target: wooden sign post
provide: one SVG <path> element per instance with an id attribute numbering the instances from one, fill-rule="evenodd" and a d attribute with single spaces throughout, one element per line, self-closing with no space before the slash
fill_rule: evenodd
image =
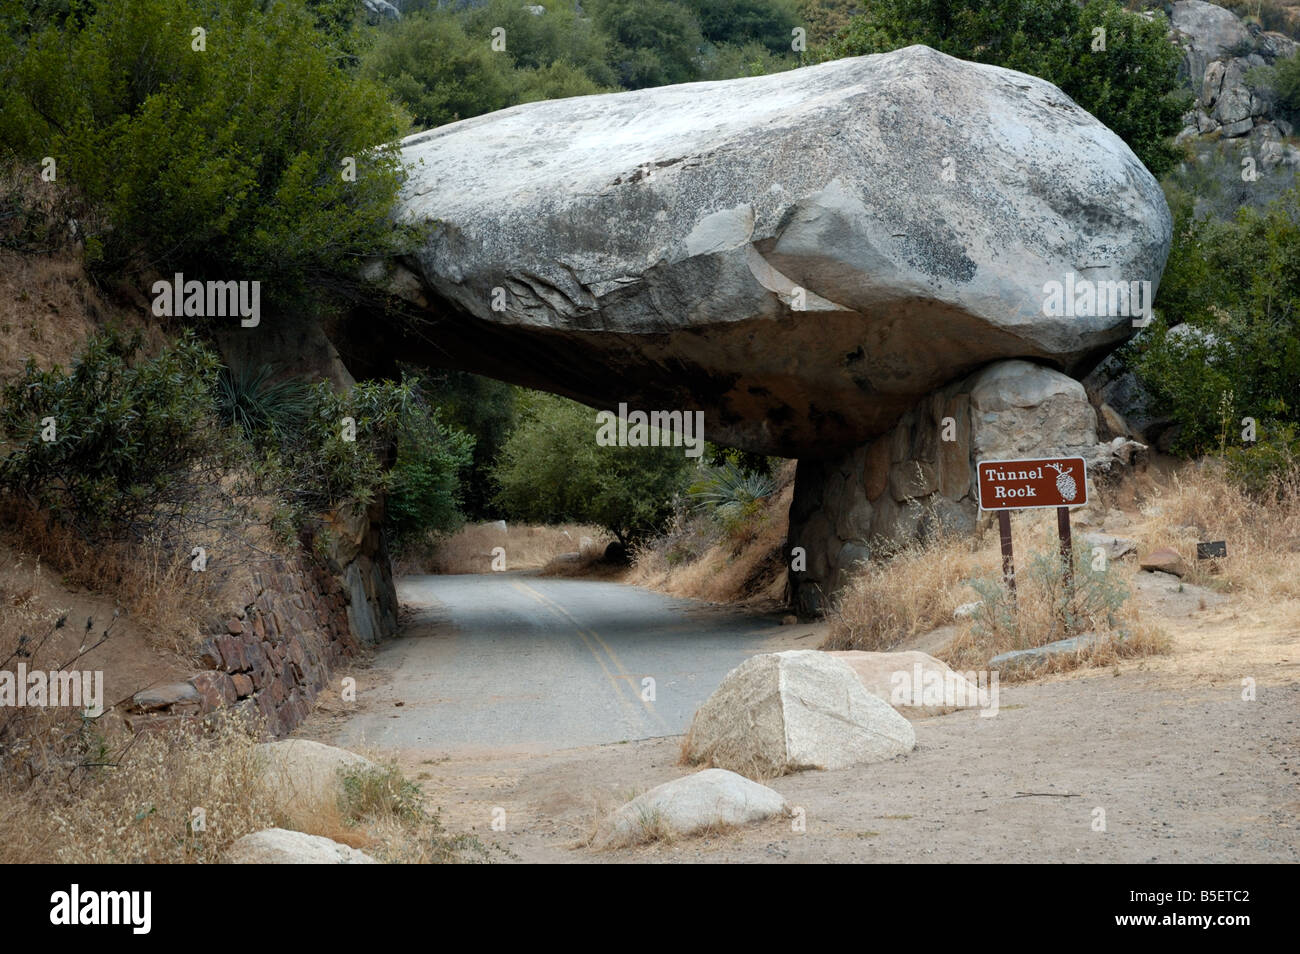
<path id="1" fill-rule="evenodd" d="M 1067 587 L 1073 588 L 1072 549 L 1069 508 L 1087 504 L 1086 463 L 1081 457 L 1065 458 L 981 461 L 977 463 L 979 509 L 998 512 L 1003 572 L 1008 588 L 1014 598 L 1016 589 L 1009 512 L 1016 509 L 1057 508 L 1058 531 Z"/>

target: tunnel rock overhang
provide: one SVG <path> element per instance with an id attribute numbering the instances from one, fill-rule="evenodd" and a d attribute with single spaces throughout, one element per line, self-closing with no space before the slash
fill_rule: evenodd
<path id="1" fill-rule="evenodd" d="M 1032 77 L 911 47 L 769 76 L 528 104 L 409 137 L 402 152 L 411 169 L 400 217 L 426 226 L 429 238 L 408 257 L 374 264 L 370 274 L 403 308 L 403 319 L 358 310 L 343 331 L 357 360 L 375 365 L 398 360 L 455 367 L 572 397 L 591 406 L 704 411 L 707 438 L 751 451 L 797 457 L 829 456 L 885 432 L 917 399 L 993 360 L 1024 357 L 1079 375 L 1133 332 L 1133 315 L 1045 313 L 1045 290 L 1052 282 L 1147 283 L 1148 305 L 1168 254 L 1172 223 L 1160 187 L 1122 141 L 1052 85 Z"/>

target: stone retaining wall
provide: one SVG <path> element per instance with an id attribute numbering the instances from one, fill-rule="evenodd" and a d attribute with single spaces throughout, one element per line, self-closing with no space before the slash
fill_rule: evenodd
<path id="1" fill-rule="evenodd" d="M 341 512 L 328 518 L 317 535 L 306 538 L 300 555 L 274 558 L 251 572 L 251 587 L 229 613 L 211 620 L 196 655 L 203 670 L 185 682 L 150 688 L 134 695 L 127 720 L 137 730 L 224 710 L 247 714 L 263 721 L 268 737 L 283 737 L 304 721 L 339 661 L 359 655 L 361 648 L 397 633 L 396 602 L 387 550 L 379 527 L 380 507 L 364 513 Z"/>

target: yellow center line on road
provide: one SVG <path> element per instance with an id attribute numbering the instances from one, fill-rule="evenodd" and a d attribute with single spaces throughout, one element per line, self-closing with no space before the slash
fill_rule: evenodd
<path id="1" fill-rule="evenodd" d="M 526 584 L 512 581 L 513 585 L 527 592 L 550 608 L 566 617 L 577 629 L 580 635 L 585 635 L 596 641 L 624 679 L 628 681 L 630 691 L 662 730 L 669 734 L 674 734 L 673 730 L 659 715 L 653 704 L 642 695 L 637 689 L 635 676 L 629 672 L 609 645 L 594 630 L 588 629 L 584 630 L 580 623 L 561 605 Z"/>
<path id="2" fill-rule="evenodd" d="M 584 631 L 568 613 L 532 588 L 516 581 L 510 581 L 511 585 L 525 595 L 530 597 L 555 614 L 574 624 L 578 635 L 584 646 L 591 654 L 603 672 L 620 704 L 635 724 L 639 721 L 639 713 L 635 706 L 631 705 L 623 693 L 619 679 L 611 672 L 601 655 Z"/>

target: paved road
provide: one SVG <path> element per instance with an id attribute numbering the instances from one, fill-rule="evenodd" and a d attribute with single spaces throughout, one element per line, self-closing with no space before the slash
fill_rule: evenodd
<path id="1" fill-rule="evenodd" d="M 398 582 L 399 599 L 417 612 L 399 638 L 381 647 L 363 693 L 367 702 L 342 730 L 341 742 L 445 751 L 544 751 L 684 733 L 696 708 L 738 662 L 795 635 L 769 618 L 759 618 L 620 584 L 499 573 L 478 575 L 408 577 Z"/>

